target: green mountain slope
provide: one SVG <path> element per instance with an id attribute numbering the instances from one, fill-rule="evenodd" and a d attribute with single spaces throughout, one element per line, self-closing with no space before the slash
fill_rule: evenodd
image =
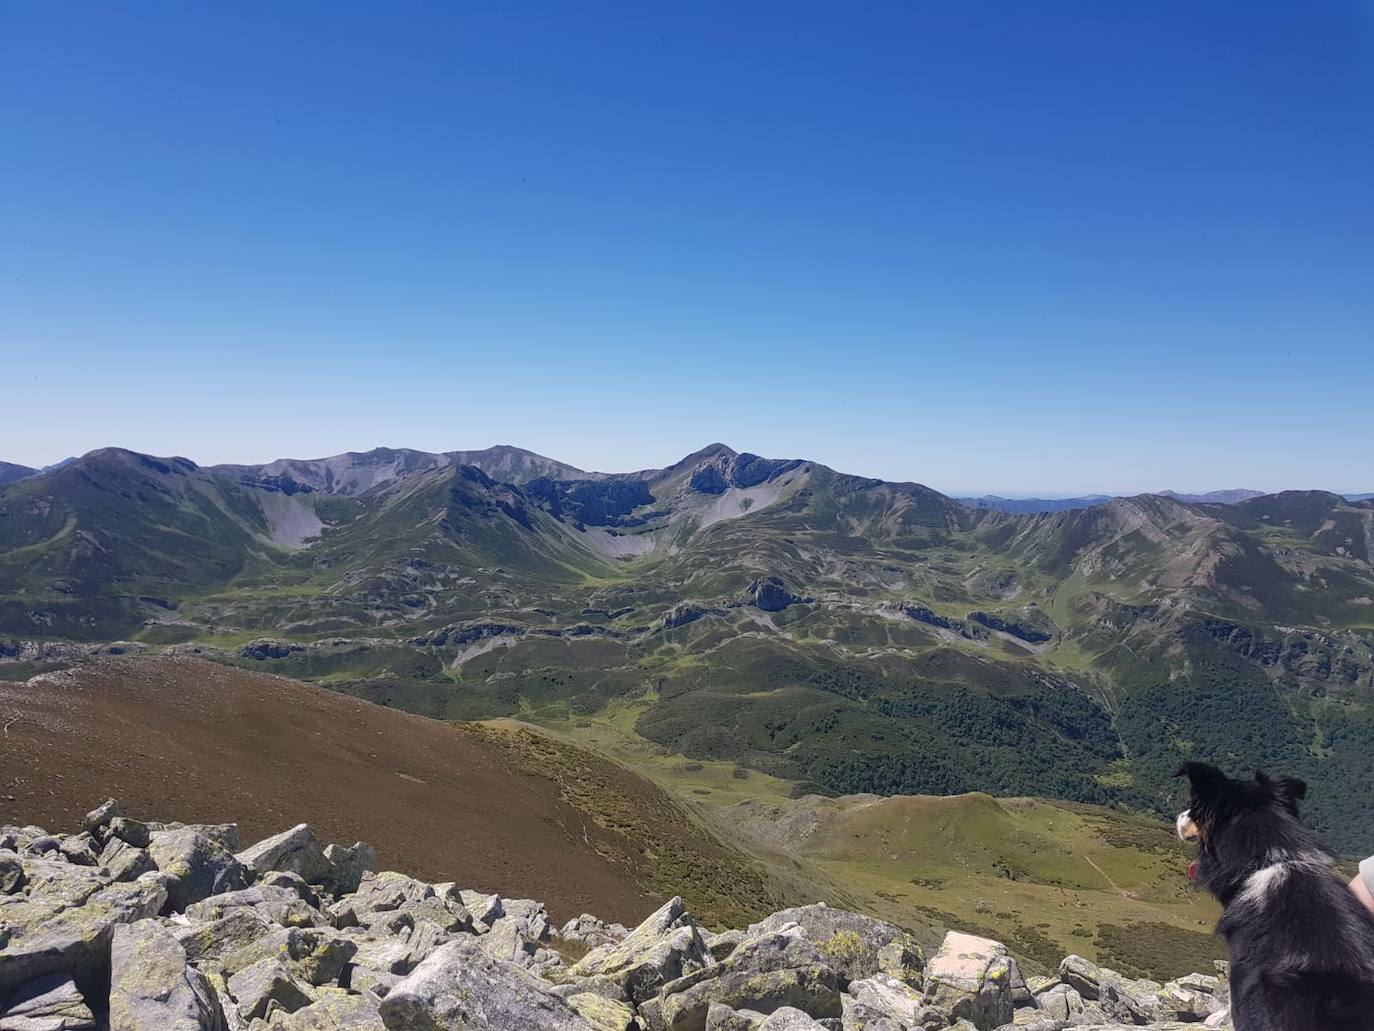
<path id="1" fill-rule="evenodd" d="M 255 552 L 269 544 L 270 529 L 260 506 L 247 492 L 209 475 L 184 458 L 158 459 L 116 448 L 92 453 L 49 474 L 23 478 L 0 491 L 0 627 L 16 635 L 108 641 L 140 625 L 145 611 L 172 607 L 176 600 L 229 581 L 251 563 Z"/>
<path id="2" fill-rule="evenodd" d="M 34 475 L 38 471 L 29 467 L 7 462 L 0 461 L 0 486 Z"/>
<path id="3" fill-rule="evenodd" d="M 700 761 L 726 761 L 828 792 L 1035 794 L 1167 813 L 1178 790 L 1169 775 L 1182 756 L 1200 756 L 1237 768 L 1274 765 L 1313 782 L 1311 810 L 1339 846 L 1358 849 L 1374 836 L 1374 768 L 1374 507 L 1320 492 L 1294 492 L 1217 505 L 1146 495 L 1074 510 L 1022 515 L 968 507 L 925 487 L 849 476 L 805 460 L 761 458 L 714 444 L 668 467 L 623 474 L 588 473 L 514 447 L 441 454 L 386 449 L 328 459 L 208 468 L 108 450 L 0 489 L 0 649 L 17 658 L 80 653 L 67 643 L 133 638 L 133 646 L 189 652 L 322 681 L 338 689 L 441 718 L 523 717 L 552 724 L 608 712 L 634 712 L 629 732 L 656 747 Z"/>

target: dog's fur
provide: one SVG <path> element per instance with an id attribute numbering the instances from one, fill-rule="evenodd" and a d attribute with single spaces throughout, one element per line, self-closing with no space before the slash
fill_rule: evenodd
<path id="1" fill-rule="evenodd" d="M 1191 783 L 1190 808 L 1177 819 L 1180 837 L 1199 840 L 1196 881 L 1211 890 L 1225 908 L 1217 929 L 1227 940 L 1230 953 L 1232 1017 L 1236 1031 L 1374 1031 L 1374 919 L 1335 872 L 1331 858 L 1315 833 L 1299 819 L 1298 804 L 1306 794 L 1306 784 L 1294 778 L 1257 773 L 1253 780 L 1233 780 L 1211 765 L 1189 762 L 1177 772 Z"/>

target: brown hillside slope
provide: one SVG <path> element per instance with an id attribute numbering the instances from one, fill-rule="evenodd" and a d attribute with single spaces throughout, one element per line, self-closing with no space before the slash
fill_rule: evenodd
<path id="1" fill-rule="evenodd" d="M 305 820 L 325 839 L 347 844 L 362 839 L 377 848 L 380 865 L 432 880 L 544 900 L 556 920 L 587 911 L 632 923 L 656 903 L 655 873 L 635 836 L 611 828 L 551 774 L 531 770 L 529 761 L 491 736 L 367 703 L 299 682 L 189 659 L 120 657 L 0 686 L 0 822 L 74 830 L 85 812 L 108 795 L 120 798 L 129 813 L 190 822 L 238 821 L 246 843 Z M 580 752 L 578 764 L 594 772 L 599 789 L 673 825 L 649 830 L 673 838 L 689 864 L 727 861 L 729 852 L 682 823 L 684 814 L 658 787 L 620 767 Z"/>

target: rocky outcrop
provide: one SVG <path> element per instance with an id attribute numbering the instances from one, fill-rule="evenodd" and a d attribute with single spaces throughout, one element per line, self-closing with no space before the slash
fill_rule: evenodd
<path id="1" fill-rule="evenodd" d="M 707 494 L 721 494 L 731 487 L 748 488 L 767 482 L 803 465 L 802 460 L 786 460 L 766 459 L 750 453 L 735 454 L 722 450 L 698 465 L 690 474 L 689 485 L 692 490 Z"/>
<path id="2" fill-rule="evenodd" d="M 689 602 L 681 602 L 672 606 L 659 617 L 649 628 L 651 634 L 665 630 L 675 629 L 689 624 L 710 614 L 713 610 L 705 606 Z"/>
<path id="3" fill-rule="evenodd" d="M 239 651 L 240 657 L 258 661 L 286 658 L 295 653 L 306 651 L 303 645 L 292 642 L 286 642 L 268 639 L 259 639 L 248 643 L 242 646 Z"/>
<path id="4" fill-rule="evenodd" d="M 884 921 L 819 904 L 780 911 L 742 930 L 705 931 L 679 897 L 669 900 L 632 930 L 585 913 L 555 930 L 542 904 L 373 869 L 377 854 L 365 844 L 323 846 L 306 824 L 242 848 L 234 825 L 142 824 L 109 802 L 94 810 L 76 834 L 56 835 L 35 827 L 0 827 L 0 1031 L 734 1031 L 1057 1031 L 1064 1029 L 1228 1027 L 1226 979 L 1197 973 L 1166 983 L 1132 979 L 1073 955 L 1065 959 L 1056 976 L 1024 980 L 1006 947 L 990 939 L 951 931 L 929 961 L 909 933 Z"/>
<path id="5" fill-rule="evenodd" d="M 982 611 L 974 611 L 969 613 L 968 619 L 990 629 L 1003 632 L 1028 643 L 1037 644 L 1051 640 L 1053 633 L 1047 625 L 1050 621 L 1038 611 L 1033 609 L 1021 618 L 1009 619 L 1003 616 Z M 1034 616 L 1039 616 L 1038 622 L 1031 621 Z"/>
<path id="6" fill-rule="evenodd" d="M 623 527 L 643 525 L 645 517 L 632 515 L 637 508 L 655 503 L 655 498 L 644 480 L 631 477 L 620 477 L 595 480 L 561 480 L 545 477 L 539 477 L 527 482 L 523 488 L 524 492 L 553 516 L 561 520 L 570 520 L 580 528 L 587 526 L 610 526 Z"/>
<path id="7" fill-rule="evenodd" d="M 814 601 L 812 597 L 796 594 L 787 589 L 782 580 L 777 577 L 770 576 L 752 580 L 744 592 L 744 604 L 752 606 L 766 612 L 780 612 L 794 604 L 808 603 Z"/>

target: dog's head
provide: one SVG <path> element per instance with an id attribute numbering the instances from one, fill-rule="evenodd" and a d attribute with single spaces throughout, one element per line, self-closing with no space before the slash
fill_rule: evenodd
<path id="1" fill-rule="evenodd" d="M 1189 807 L 1177 816 L 1176 825 L 1179 838 L 1198 843 L 1198 854 L 1189 870 L 1189 876 L 1225 898 L 1232 879 L 1241 872 L 1274 862 L 1276 858 L 1321 851 L 1315 835 L 1300 822 L 1298 803 L 1306 796 L 1306 784 L 1300 779 L 1257 772 L 1252 780 L 1231 779 L 1213 765 L 1186 761 L 1175 775 L 1188 778 L 1190 788 Z"/>

